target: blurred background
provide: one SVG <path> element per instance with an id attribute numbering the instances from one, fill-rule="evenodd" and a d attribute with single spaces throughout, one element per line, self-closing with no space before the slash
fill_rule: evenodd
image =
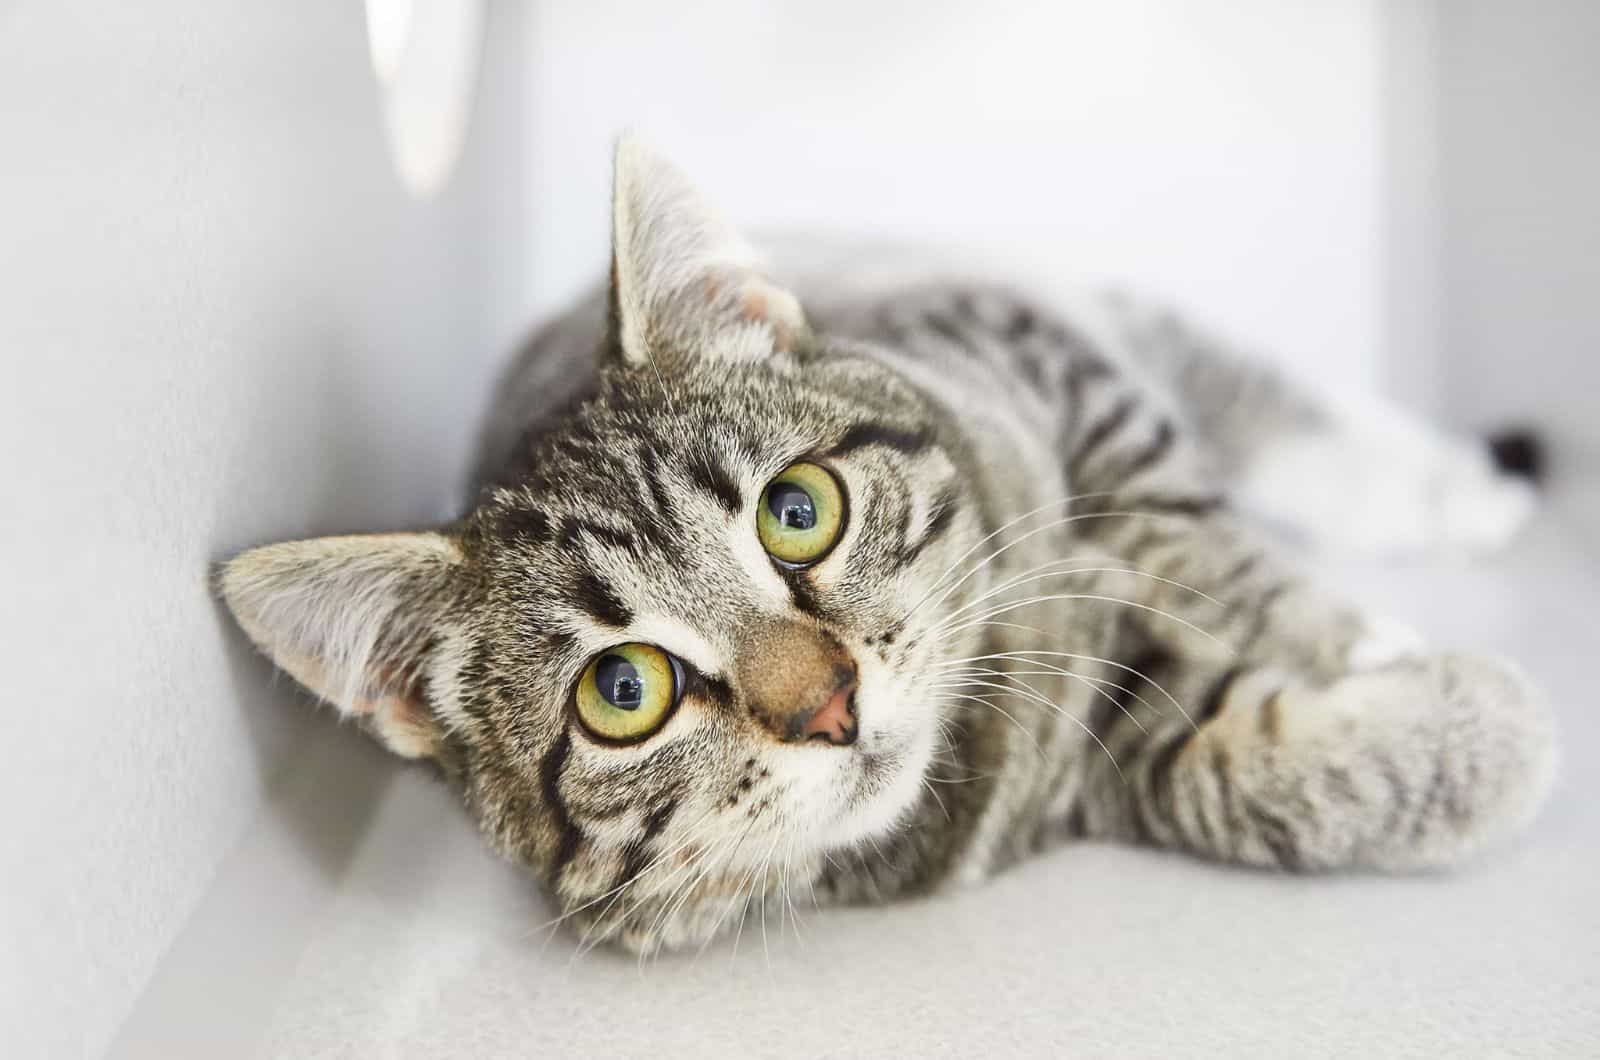
<path id="1" fill-rule="evenodd" d="M 4 561 L 5 741 L 0 1023 L 18 1056 L 96 1056 L 117 1038 L 275 792 L 331 731 L 248 652 L 208 594 L 207 564 L 241 547 L 274 539 L 421 524 L 449 513 L 495 368 L 530 325 L 597 277 L 606 257 L 609 144 L 624 125 L 644 130 L 742 224 L 981 246 L 1050 282 L 1102 277 L 1156 293 L 1323 387 L 1382 391 L 1461 429 L 1530 424 L 1550 443 L 1553 495 L 1587 527 L 1600 527 L 1592 476 L 1600 463 L 1600 61 L 1600 5 L 1588 0 L 1133 0 L 1119 3 L 812 2 L 312 2 L 0 0 L 0 428 L 10 500 L 0 531 Z"/>

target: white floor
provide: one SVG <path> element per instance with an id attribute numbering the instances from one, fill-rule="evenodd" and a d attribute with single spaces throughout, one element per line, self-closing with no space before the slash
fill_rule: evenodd
<path id="1" fill-rule="evenodd" d="M 333 726 L 231 861 L 122 1033 L 116 1055 L 185 1056 L 803 1056 L 1600 1056 L 1600 729 L 1587 670 L 1600 662 L 1600 554 L 1576 518 L 1548 515 L 1510 555 L 1489 565 L 1346 571 L 1348 590 L 1423 628 L 1438 645 L 1507 651 L 1546 685 L 1562 718 L 1564 770 L 1550 806 L 1526 838 L 1458 874 L 1418 878 L 1287 878 L 1217 867 L 1155 852 L 1089 844 L 1061 849 L 971 892 L 887 908 L 821 912 L 745 928 L 741 942 L 644 965 L 607 951 L 572 960 L 574 939 L 535 930 L 553 914 L 532 883 L 488 857 L 449 793 L 422 771 L 396 766 L 351 731 Z"/>

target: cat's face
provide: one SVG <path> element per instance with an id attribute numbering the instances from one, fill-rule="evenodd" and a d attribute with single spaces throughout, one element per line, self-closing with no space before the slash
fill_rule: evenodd
<path id="1" fill-rule="evenodd" d="M 629 854 L 716 848 L 723 871 L 747 872 L 769 856 L 808 857 L 886 832 L 921 794 L 923 774 L 940 741 L 941 682 L 933 663 L 963 638 L 936 627 L 951 609 L 934 584 L 978 535 L 961 474 L 919 411 L 917 398 L 869 363 L 836 354 L 733 367 L 710 378 L 667 376 L 670 404 L 653 374 L 619 373 L 594 401 L 540 443 L 532 480 L 497 493 L 474 517 L 484 592 L 461 648 L 460 697 L 476 697 L 477 711 L 445 716 L 467 745 L 469 784 L 492 832 L 514 849 L 529 825 L 518 816 L 538 804 L 549 819 L 535 858 L 576 898 L 622 883 L 644 864 Z"/>
<path id="2" fill-rule="evenodd" d="M 287 670 L 407 755 L 439 757 L 459 777 L 485 830 L 500 848 L 544 873 L 564 902 L 641 947 L 702 931 L 768 880 L 772 864 L 802 865 L 890 830 L 923 794 L 925 770 L 941 746 L 942 663 L 970 644 L 954 610 L 982 589 L 981 579 L 958 580 L 982 533 L 957 450 L 919 394 L 861 352 L 810 335 L 797 305 L 745 265 L 740 244 L 695 201 L 674 171 L 625 145 L 619 155 L 611 348 L 596 396 L 526 440 L 512 484 L 494 489 L 460 526 L 444 532 L 298 542 L 250 551 L 227 566 L 223 588 L 242 625 Z"/>

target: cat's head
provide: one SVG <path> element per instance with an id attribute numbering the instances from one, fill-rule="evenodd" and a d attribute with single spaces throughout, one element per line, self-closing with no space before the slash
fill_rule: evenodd
<path id="1" fill-rule="evenodd" d="M 562 902 L 640 947 L 701 935 L 777 875 L 763 865 L 803 866 L 901 825 L 922 797 L 946 710 L 939 664 L 971 640 L 949 616 L 981 586 L 951 574 L 981 538 L 960 444 L 918 392 L 856 347 L 813 333 L 794 297 L 765 278 L 746 244 L 705 206 L 676 170 L 630 140 L 617 155 L 609 333 L 595 395 L 524 441 L 512 483 L 491 489 L 460 523 L 442 530 L 291 542 L 247 551 L 223 568 L 222 591 L 242 626 L 281 667 L 404 756 L 436 758 L 461 780 L 469 803 L 496 846 L 547 876 Z"/>

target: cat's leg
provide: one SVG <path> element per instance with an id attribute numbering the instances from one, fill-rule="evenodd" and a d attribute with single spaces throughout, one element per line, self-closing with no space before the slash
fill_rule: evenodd
<path id="1" fill-rule="evenodd" d="M 1311 582 L 1287 562 L 1280 544 L 1245 516 L 1224 486 L 1227 474 L 1216 453 L 1145 379 L 1110 361 L 1082 353 L 1070 364 L 1061 448 L 1075 498 L 1065 518 L 1075 536 L 1108 554 L 1127 574 L 1098 573 L 1097 591 L 1128 603 L 1131 619 L 1174 654 L 1191 659 L 1213 658 L 1224 664 L 1271 664 L 1322 679 L 1422 651 L 1420 640 L 1398 623 L 1374 618 Z"/>
<path id="2" fill-rule="evenodd" d="M 1167 658 L 1147 664 L 1146 673 L 1188 708 L 1189 720 L 1168 715 L 1157 723 L 1146 710 L 1141 729 L 1124 715 L 1106 711 L 1097 722 L 1121 772 L 1091 747 L 1085 763 L 1089 774 L 1072 807 L 1075 833 L 1116 836 L 1170 846 L 1226 861 L 1296 870 L 1348 867 L 1411 869 L 1455 863 L 1526 822 L 1550 784 L 1554 754 L 1549 719 L 1523 676 L 1504 663 L 1469 656 L 1442 655 L 1408 659 L 1320 683 L 1265 666 L 1225 668 Z M 1144 698 L 1162 703 L 1152 684 Z"/>
<path id="3" fill-rule="evenodd" d="M 1506 545 L 1536 509 L 1536 492 L 1527 477 L 1502 472 L 1486 444 L 1444 432 L 1376 396 L 1314 396 L 1275 367 L 1246 356 L 1162 310 L 1121 298 L 1108 300 L 1113 329 L 1133 360 L 1165 391 L 1192 434 L 1212 457 L 1231 495 L 1245 510 L 1319 548 L 1368 553 L 1486 552 Z"/>

